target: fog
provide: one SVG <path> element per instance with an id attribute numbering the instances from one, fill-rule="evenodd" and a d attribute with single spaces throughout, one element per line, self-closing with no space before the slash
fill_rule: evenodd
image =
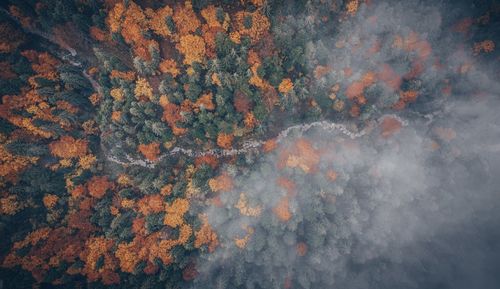
<path id="1" fill-rule="evenodd" d="M 372 114 L 364 116 L 366 134 L 352 139 L 341 132 L 314 127 L 305 132 L 290 133 L 273 152 L 257 156 L 253 166 L 239 168 L 229 165 L 223 170 L 234 179 L 234 189 L 220 194 L 221 205 L 210 207 L 206 212 L 209 222 L 219 236 L 220 246 L 214 253 L 204 255 L 196 262 L 200 276 L 195 281 L 193 288 L 498 288 L 500 284 L 500 211 L 500 181 L 497 177 L 500 173 L 500 116 L 497 111 L 500 89 L 493 64 L 479 61 L 466 46 L 472 44 L 452 30 L 452 24 L 474 9 L 471 4 L 414 1 L 374 2 L 369 8 L 363 4 L 354 19 L 340 23 L 336 33 L 309 45 L 310 67 L 317 65 L 314 59 L 325 58 L 334 69 L 316 84 L 327 89 L 331 83 L 340 83 L 343 88 L 362 76 L 364 72 L 377 69 L 386 62 L 400 75 L 409 70 L 416 56 L 395 51 L 392 40 L 395 35 L 407 35 L 412 30 L 433 47 L 419 78 L 420 94 L 417 101 L 394 117 L 389 110 L 396 92 L 383 85 L 375 85 L 366 94 L 379 100 Z M 290 217 L 280 219 L 274 210 L 287 199 Z M 357 49 L 333 49 L 336 43 L 348 38 L 348 46 L 360 39 Z M 362 56 L 375 40 L 380 40 L 380 51 L 369 57 Z M 247 207 L 256 209 L 259 213 L 242 212 L 238 205 L 243 193 Z M 294 190 L 278 184 L 283 178 L 296 185 Z M 394 131 L 383 126 L 388 119 L 397 125 Z M 343 75 L 343 67 L 350 67 L 354 73 L 350 76 Z M 443 83 L 452 85 L 451 93 L 443 93 Z M 470 65 L 471 69 L 457 73 L 464 64 Z M 240 246 L 235 241 L 246 237 L 247 242 Z M 439 68 L 431 63 L 440 61 Z M 298 14 L 298 23 L 304 15 Z"/>

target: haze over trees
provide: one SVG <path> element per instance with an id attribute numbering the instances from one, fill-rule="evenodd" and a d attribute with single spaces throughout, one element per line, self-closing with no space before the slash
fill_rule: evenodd
<path id="1" fill-rule="evenodd" d="M 470 153 L 466 139 L 485 122 L 495 126 L 496 117 L 481 107 L 474 111 L 469 131 L 459 121 L 439 121 L 438 115 L 457 101 L 495 107 L 490 97 L 500 91 L 490 80 L 498 78 L 498 4 L 475 0 L 473 10 L 446 13 L 450 3 L 431 6 L 425 1 L 371 1 L 367 0 L 297 1 L 246 0 L 236 1 L 152 1 L 146 0 L 110 1 L 26 0 L 0 3 L 0 283 L 0 288 L 287 288 L 348 288 L 342 280 L 382 259 L 383 271 L 399 262 L 380 253 L 388 248 L 380 243 L 403 245 L 381 222 L 380 207 L 394 211 L 411 208 L 415 198 L 431 208 L 443 206 L 445 197 L 436 197 L 414 184 L 414 180 L 428 181 L 428 173 L 421 167 L 455 168 L 473 180 L 481 178 L 458 165 L 487 157 Z M 290 129 L 284 138 L 279 137 L 287 128 L 323 121 L 342 125 L 333 129 Z M 444 181 L 430 184 L 438 191 L 449 190 L 448 175 L 440 175 Z M 401 201 L 401 209 L 383 205 L 392 200 Z M 483 172 L 484 165 L 470 166 L 470 170 Z M 385 16 L 391 5 L 394 19 Z M 415 128 L 406 120 L 415 120 Z M 414 20 L 424 15 L 425 21 Z"/>

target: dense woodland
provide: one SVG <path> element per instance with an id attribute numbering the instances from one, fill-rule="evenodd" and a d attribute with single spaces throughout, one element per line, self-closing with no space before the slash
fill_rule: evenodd
<path id="1" fill-rule="evenodd" d="M 342 231 L 342 223 L 358 207 L 351 202 L 354 192 L 362 189 L 363 177 L 377 179 L 377 172 L 357 164 L 332 166 L 331 142 L 315 142 L 306 137 L 278 143 L 277 134 L 289 126 L 323 120 L 346 123 L 351 132 L 367 131 L 380 149 L 398 142 L 398 134 L 405 130 L 403 122 L 393 114 L 413 116 L 440 108 L 474 65 L 466 62 L 448 63 L 448 56 L 460 52 L 481 63 L 499 63 L 494 36 L 499 27 L 500 4 L 479 0 L 470 15 L 454 14 L 442 20 L 448 43 L 462 42 L 445 53 L 431 44 L 445 35 L 427 32 L 417 27 L 404 27 L 391 33 L 373 33 L 370 28 L 383 20 L 369 14 L 378 1 L 361 0 L 299 1 L 243 0 L 239 1 L 59 0 L 2 1 L 0 15 L 0 278 L 5 288 L 323 288 L 332 282 L 327 268 L 315 265 L 315 257 L 329 253 L 324 244 L 337 248 L 340 255 L 350 253 L 351 233 Z M 436 127 L 428 140 L 429 149 L 453 154 L 454 129 Z M 230 258 L 235 266 L 205 270 L 199 263 L 212 258 Z M 251 140 L 264 141 L 263 145 L 244 153 L 224 156 L 225 151 L 242 149 Z M 335 146 L 341 151 L 360 150 L 356 142 L 344 136 Z M 198 152 L 216 150 L 220 154 L 169 154 L 176 146 Z M 264 177 L 275 189 L 252 187 L 247 181 Z M 359 27 L 351 26 L 362 17 L 369 24 Z M 480 88 L 470 88 L 472 94 L 482 97 Z M 308 264 L 307 270 L 297 270 L 294 264 Z M 278 257 L 287 248 L 293 257 Z M 229 257 L 221 257 L 221 252 L 230 252 Z M 141 160 L 141 166 L 129 160 Z M 338 230 L 328 230 L 333 223 Z"/>

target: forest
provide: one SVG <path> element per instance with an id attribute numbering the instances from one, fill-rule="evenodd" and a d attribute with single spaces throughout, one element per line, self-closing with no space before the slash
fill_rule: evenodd
<path id="1" fill-rule="evenodd" d="M 471 212 L 480 212 L 485 204 L 497 204 L 492 176 L 500 171 L 494 152 L 498 152 L 496 102 L 500 93 L 499 78 L 500 1 L 461 1 L 329 0 L 219 0 L 9 0 L 0 2 L 0 288 L 351 288 L 463 288 L 437 274 L 443 267 L 437 253 L 413 264 L 406 255 L 394 256 L 390 251 L 412 251 L 406 232 L 412 227 L 411 239 L 438 240 L 437 220 L 449 220 L 468 203 Z M 499 288 L 498 270 L 484 278 L 483 288 Z M 476 203 L 467 190 L 486 193 Z M 419 243 L 414 252 L 428 248 Z M 490 238 L 496 245 L 500 239 Z"/>

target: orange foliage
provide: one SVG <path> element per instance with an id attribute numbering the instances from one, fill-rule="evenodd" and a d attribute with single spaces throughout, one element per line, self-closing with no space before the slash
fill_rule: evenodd
<path id="1" fill-rule="evenodd" d="M 279 167 L 284 168 L 285 166 L 293 168 L 300 168 L 306 173 L 314 172 L 316 169 L 316 167 L 320 160 L 320 156 L 318 150 L 314 149 L 311 143 L 302 138 L 297 140 L 291 148 L 287 150 L 283 150 L 280 155 L 280 160 Z"/>
<path id="2" fill-rule="evenodd" d="M 490 53 L 494 51 L 495 49 L 495 43 L 491 40 L 485 40 L 481 42 L 474 43 L 473 50 L 474 54 L 476 55 L 482 52 L 486 53 Z"/>
<path id="3" fill-rule="evenodd" d="M 208 250 L 211 254 L 212 253 L 218 245 L 219 243 L 217 234 L 214 232 L 212 228 L 208 222 L 208 219 L 206 215 L 201 215 L 198 217 L 202 220 L 202 225 L 199 231 L 195 232 L 195 236 L 194 247 L 196 248 L 200 248 L 204 245 L 208 245 Z"/>
<path id="4" fill-rule="evenodd" d="M 87 152 L 88 141 L 84 139 L 76 139 L 71 136 L 62 136 L 60 139 L 49 144 L 49 148 L 52 155 L 62 158 L 73 158 L 85 156 Z"/>
<path id="5" fill-rule="evenodd" d="M 400 97 L 397 103 L 394 104 L 393 107 L 400 110 L 405 108 L 406 104 L 413 102 L 417 99 L 418 95 L 418 93 L 417 91 L 409 90 L 411 91 L 406 91 L 400 92 Z"/>
<path id="6" fill-rule="evenodd" d="M 279 86 L 278 90 L 283 94 L 286 94 L 290 92 L 293 88 L 293 84 L 291 80 L 292 79 L 286 78 L 284 79 L 283 79 Z"/>
<path id="7" fill-rule="evenodd" d="M 29 245 L 33 246 L 35 245 L 42 240 L 44 240 L 48 238 L 50 233 L 52 229 L 47 227 L 44 227 L 31 232 L 26 236 L 24 240 L 20 241 L 14 243 L 12 248 L 16 250 L 19 249 L 23 248 Z"/>
<path id="8" fill-rule="evenodd" d="M 209 165 L 213 169 L 217 168 L 218 164 L 217 157 L 216 157 L 212 155 L 206 155 L 198 157 L 195 160 L 195 165 L 198 167 L 202 165 L 203 164 Z"/>
<path id="9" fill-rule="evenodd" d="M 13 155 L 8 152 L 4 145 L 0 145 L 0 177 L 15 177 L 22 171 L 31 164 L 36 163 L 39 157 L 29 157 Z"/>
<path id="10" fill-rule="evenodd" d="M 160 193 L 163 196 L 167 196 L 171 194 L 173 186 L 172 184 L 167 184 L 161 188 Z"/>
<path id="11" fill-rule="evenodd" d="M 330 181 L 336 181 L 337 177 L 338 177 L 337 173 L 333 170 L 328 170 L 327 173 L 328 174 L 326 174 Z"/>
<path id="12" fill-rule="evenodd" d="M 273 213 L 277 216 L 280 221 L 286 222 L 290 220 L 292 216 L 289 206 L 289 197 L 287 196 L 283 196 L 277 204 L 273 209 Z"/>
<path id="13" fill-rule="evenodd" d="M 254 232 L 254 230 L 252 227 L 246 226 L 245 228 L 246 234 L 244 237 L 240 238 L 235 238 L 234 241 L 236 246 L 241 249 L 245 248 L 247 244 Z"/>
<path id="14" fill-rule="evenodd" d="M 163 60 L 159 65 L 159 68 L 161 72 L 165 74 L 169 73 L 174 77 L 175 77 L 181 73 L 177 67 L 177 64 L 175 60 L 171 59 L 165 59 L 167 60 Z"/>
<path id="15" fill-rule="evenodd" d="M 143 32 L 148 30 L 150 24 L 143 10 L 137 4 L 130 0 L 126 8 L 122 3 L 117 3 L 108 15 L 107 20 L 108 25 L 110 28 L 111 32 L 120 32 L 126 43 L 132 45 L 135 55 L 147 61 L 151 60 L 151 55 L 149 51 L 150 47 L 158 48 L 158 43 L 155 41 L 150 39 L 146 39 Z"/>
<path id="16" fill-rule="evenodd" d="M 347 3 L 346 8 L 346 10 L 348 14 L 352 15 L 356 14 L 357 11 L 359 7 L 359 0 L 351 0 Z"/>
<path id="17" fill-rule="evenodd" d="M 59 197 L 55 195 L 51 194 L 46 194 L 43 198 L 43 202 L 46 208 L 48 209 L 52 209 L 56 204 L 59 199 Z"/>
<path id="18" fill-rule="evenodd" d="M 195 106 L 198 108 L 203 108 L 207 110 L 213 110 L 215 109 L 215 105 L 212 100 L 213 97 L 211 92 L 209 92 L 204 94 L 196 101 Z"/>
<path id="19" fill-rule="evenodd" d="M 177 127 L 177 122 L 182 120 L 183 118 L 181 114 L 180 113 L 180 107 L 177 105 L 169 102 L 166 96 L 161 96 L 160 99 L 160 104 L 163 108 L 163 114 L 162 119 L 167 122 L 172 129 L 173 133 L 176 135 L 181 135 L 185 133 L 187 129 Z"/>
<path id="20" fill-rule="evenodd" d="M 314 73 L 314 75 L 316 79 L 320 79 L 321 78 L 327 74 L 331 71 L 331 67 L 327 66 L 323 66 L 319 65 L 315 68 Z"/>
<path id="21" fill-rule="evenodd" d="M 231 177 L 225 173 L 222 174 L 215 178 L 210 179 L 208 183 L 212 191 L 217 192 L 227 192 L 232 190 L 233 188 L 233 182 Z"/>
<path id="22" fill-rule="evenodd" d="M 118 266 L 118 262 L 114 255 L 111 254 L 113 248 L 115 244 L 113 240 L 102 237 L 92 237 L 85 242 L 85 249 L 80 255 L 80 257 L 85 263 L 84 267 L 82 271 L 87 277 L 90 282 L 99 280 L 97 279 L 101 279 L 105 285 L 118 284 L 120 281 L 119 275 L 115 271 Z M 103 258 L 103 265 L 101 268 L 97 268 L 97 263 L 100 258 Z"/>
<path id="23" fill-rule="evenodd" d="M 131 81 L 135 80 L 135 72 L 133 71 L 124 72 L 115 70 L 112 70 L 110 74 L 110 78 L 117 78 L 122 79 L 127 81 Z"/>
<path id="24" fill-rule="evenodd" d="M 273 138 L 266 141 L 263 145 L 263 151 L 267 153 L 277 148 L 277 144 L 278 146 L 276 139 Z"/>
<path id="25" fill-rule="evenodd" d="M 219 133 L 217 139 L 217 145 L 225 149 L 230 149 L 232 146 L 233 139 L 233 135 L 224 133 Z"/>
<path id="26" fill-rule="evenodd" d="M 187 212 L 189 208 L 189 204 L 188 200 L 180 198 L 176 198 L 171 205 L 166 204 L 165 211 L 166 209 L 166 214 L 164 218 L 164 224 L 169 226 L 173 228 L 175 228 L 183 224 L 184 222 L 183 218 L 185 213 Z"/>
<path id="27" fill-rule="evenodd" d="M 244 119 L 244 123 L 246 128 L 250 129 L 254 128 L 257 123 L 257 121 L 253 114 L 254 113 L 248 112 L 250 113 L 246 113 Z"/>
<path id="28" fill-rule="evenodd" d="M 144 157 L 150 161 L 155 161 L 157 160 L 160 153 L 159 145 L 161 145 L 157 142 L 153 142 L 149 144 L 139 144 L 138 149 L 138 151 L 144 155 Z"/>
<path id="29" fill-rule="evenodd" d="M 106 41 L 107 39 L 107 35 L 104 31 L 99 28 L 95 26 L 91 26 L 93 27 L 90 27 L 90 34 L 95 40 L 102 41 Z"/>
<path id="30" fill-rule="evenodd" d="M 287 193 L 287 195 L 292 196 L 294 196 L 296 193 L 296 187 L 295 183 L 291 180 L 283 177 L 279 177 L 276 181 L 277 185 L 285 189 Z"/>
<path id="31" fill-rule="evenodd" d="M 30 26 L 32 21 L 30 17 L 24 15 L 20 8 L 16 6 L 12 5 L 10 6 L 9 7 L 9 11 L 12 16 L 19 20 L 19 21 L 24 28 L 26 28 Z M 0 38 L 3 39 L 5 38 Z"/>
<path id="32" fill-rule="evenodd" d="M 201 15 L 205 20 L 210 28 L 220 28 L 226 31 L 228 31 L 227 30 L 229 26 L 229 15 L 226 13 L 224 13 L 224 19 L 223 23 L 220 23 L 217 17 L 217 8 L 213 5 L 209 5 L 201 11 Z"/>
<path id="33" fill-rule="evenodd" d="M 401 122 L 397 119 L 393 117 L 385 117 L 382 122 L 381 127 L 382 130 L 381 135 L 382 137 L 387 138 L 391 136 L 400 131 L 400 130 L 402 126 Z"/>
<path id="34" fill-rule="evenodd" d="M 121 25 L 122 18 L 125 10 L 125 6 L 122 2 L 118 2 L 109 12 L 106 21 L 109 27 L 110 31 L 114 33 L 119 32 Z"/>
<path id="35" fill-rule="evenodd" d="M 99 199 L 103 197 L 108 189 L 110 189 L 113 187 L 113 183 L 109 182 L 107 176 L 93 176 L 87 183 L 87 189 L 89 193 L 91 196 Z"/>
<path id="36" fill-rule="evenodd" d="M 451 128 L 438 127 L 433 130 L 436 135 L 442 140 L 449 142 L 457 137 L 456 131 Z"/>
<path id="37" fill-rule="evenodd" d="M 307 252 L 308 248 L 306 243 L 302 242 L 299 242 L 296 246 L 297 255 L 301 256 L 305 256 Z"/>
<path id="38" fill-rule="evenodd" d="M 205 43 L 202 37 L 195 35 L 190 34 L 186 35 L 182 35 L 180 38 L 180 41 L 176 46 L 180 53 L 184 55 L 184 64 L 190 65 L 194 62 L 202 63 L 204 59 L 206 52 Z"/>
<path id="39" fill-rule="evenodd" d="M 370 86 L 376 81 L 376 77 L 375 73 L 371 72 L 366 72 L 360 80 L 354 82 L 349 86 L 348 87 L 345 93 L 347 97 L 351 100 L 358 96 L 360 96 L 366 88 Z"/>
<path id="40" fill-rule="evenodd" d="M 112 114 L 111 119 L 116 122 L 119 122 L 121 119 L 122 115 L 121 111 L 113 111 Z"/>
<path id="41" fill-rule="evenodd" d="M 254 12 L 240 11 L 235 14 L 236 29 L 240 35 L 247 35 L 252 39 L 252 43 L 256 43 L 262 38 L 265 33 L 267 33 L 270 27 L 270 23 L 266 16 L 265 17 L 259 9 Z M 246 17 L 250 17 L 252 24 L 250 28 L 246 28 L 244 24 Z"/>
<path id="42" fill-rule="evenodd" d="M 166 18 L 173 15 L 173 11 L 171 7 L 167 6 L 163 6 L 165 7 L 160 8 L 155 11 L 149 8 L 145 11 L 148 17 L 149 21 L 149 28 L 157 34 L 164 37 L 172 37 L 172 31 L 170 31 L 167 25 Z"/>
<path id="43" fill-rule="evenodd" d="M 398 90 L 400 87 L 402 82 L 402 78 L 396 73 L 394 71 L 391 66 L 387 64 L 383 64 L 381 70 L 378 72 L 377 77 L 387 85 L 390 89 L 394 90 Z"/>
<path id="44" fill-rule="evenodd" d="M 20 211 L 22 208 L 18 201 L 16 196 L 15 195 L 11 195 L 3 198 L 0 198 L 0 215 L 13 215 Z"/>
<path id="45" fill-rule="evenodd" d="M 156 194 L 152 195 L 148 195 L 140 199 L 137 203 L 139 212 L 143 214 L 143 215 L 147 215 L 153 213 L 157 213 L 161 212 L 165 209 L 164 206 L 164 202 L 162 196 L 159 194 Z"/>
<path id="46" fill-rule="evenodd" d="M 175 7 L 174 11 L 173 20 L 178 31 L 179 35 L 185 35 L 196 31 L 200 27 L 201 23 L 197 16 L 192 8 L 191 1 L 186 1 L 184 6 L 180 5 Z"/>

